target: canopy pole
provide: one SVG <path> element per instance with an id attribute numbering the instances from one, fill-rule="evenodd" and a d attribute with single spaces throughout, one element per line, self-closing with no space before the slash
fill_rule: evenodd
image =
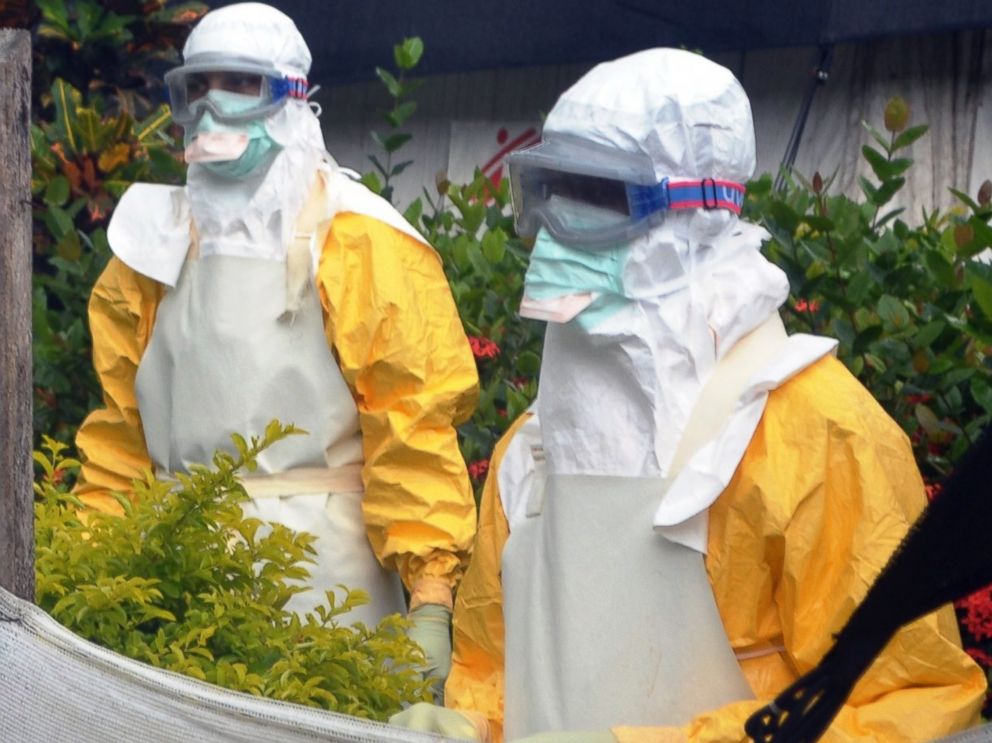
<path id="1" fill-rule="evenodd" d="M 31 178 L 30 128 L 31 52 L 30 33 L 24 30 L 0 29 L 0 194 L 0 357 L 0 585 L 23 599 L 34 601 L 33 474 L 32 455 L 32 403 L 31 250 L 32 238 L 30 182 Z"/>
<path id="2" fill-rule="evenodd" d="M 819 54 L 819 60 L 812 70 L 812 77 L 788 142 L 783 160 L 775 181 L 775 191 L 783 191 L 788 178 L 791 174 L 805 127 L 812 105 L 817 90 L 826 83 L 829 77 L 833 54 L 833 45 L 829 45 L 820 47 Z"/>

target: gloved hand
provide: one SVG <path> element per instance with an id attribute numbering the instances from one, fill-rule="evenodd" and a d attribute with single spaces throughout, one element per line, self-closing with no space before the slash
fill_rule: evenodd
<path id="1" fill-rule="evenodd" d="M 437 686 L 438 696 L 443 691 L 444 683 L 450 671 L 452 654 L 450 629 L 451 612 L 447 607 L 429 603 L 418 606 L 409 613 L 408 618 L 412 623 L 408 631 L 408 637 L 419 645 L 423 649 L 426 660 L 425 666 L 421 669 L 425 675 L 430 675 L 439 678 Z"/>
<path id="2" fill-rule="evenodd" d="M 426 703 L 417 703 L 409 708 L 390 717 L 388 721 L 390 725 L 417 731 L 440 734 L 448 737 L 471 741 L 482 742 L 489 740 L 488 723 L 479 715 L 472 715 Z"/>
<path id="3" fill-rule="evenodd" d="M 553 731 L 540 733 L 510 742 L 512 743 L 618 743 L 615 737 L 610 731 Z"/>

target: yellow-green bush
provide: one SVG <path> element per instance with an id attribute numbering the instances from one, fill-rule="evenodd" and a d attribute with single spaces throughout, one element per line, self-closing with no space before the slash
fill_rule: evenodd
<path id="1" fill-rule="evenodd" d="M 120 517 L 88 510 L 66 489 L 78 462 L 63 456 L 64 446 L 48 438 L 36 459 L 44 474 L 36 487 L 36 602 L 74 633 L 132 658 L 236 690 L 383 721 L 407 702 L 430 700 L 429 685 L 412 667 L 424 661 L 420 649 L 404 635 L 405 620 L 394 614 L 372 629 L 361 624 L 345 625 L 348 609 L 367 600 L 362 591 L 350 591 L 345 601 L 337 603 L 333 592 L 326 593 L 326 603 L 302 618 L 283 608 L 289 597 L 305 588 L 291 582 L 309 577 L 304 565 L 313 553 L 314 536 L 244 517 L 240 505 L 247 497 L 235 474 L 240 469 L 254 470 L 257 453 L 297 430 L 271 423 L 262 439 L 234 437 L 237 456 L 218 451 L 211 467 L 196 467 L 172 483 L 149 476 L 134 483 L 134 502 L 119 496 L 125 514 Z"/>

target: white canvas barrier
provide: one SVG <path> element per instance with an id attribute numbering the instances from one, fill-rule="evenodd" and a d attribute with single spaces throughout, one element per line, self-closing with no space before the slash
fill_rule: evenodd
<path id="1" fill-rule="evenodd" d="M 0 589 L 0 741 L 7 743 L 107 743 L 115 740 L 130 743 L 207 743 L 214 741 L 241 743 L 298 743 L 302 741 L 320 741 L 324 743 L 439 743 L 446 738 L 407 731 L 370 721 L 235 692 L 133 661 L 75 636 L 38 608 Z"/>
<path id="2" fill-rule="evenodd" d="M 306 740 L 327 743 L 443 743 L 451 739 L 398 729 L 370 721 L 230 691 L 134 661 L 76 637 L 41 610 L 0 588 L 0 740 L 4 743 L 108 743 L 115 740 L 130 743 L 299 743 Z M 992 743 L 992 724 L 947 738 L 941 743 Z"/>

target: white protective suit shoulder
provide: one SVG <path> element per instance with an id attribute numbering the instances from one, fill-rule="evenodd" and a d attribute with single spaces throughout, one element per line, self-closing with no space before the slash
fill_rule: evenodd
<path id="1" fill-rule="evenodd" d="M 135 183 L 127 189 L 114 211 L 108 229 L 108 241 L 114 254 L 132 270 L 167 286 L 174 288 L 190 247 L 192 222 L 189 195 L 184 187 L 142 183 Z M 427 245 L 425 238 L 411 226 L 391 204 L 348 176 L 331 163 L 322 163 L 317 172 L 325 179 L 327 199 L 322 223 L 318 228 L 318 238 L 325 235 L 334 216 L 339 213 L 357 213 L 380 221 Z M 322 239 L 313 242 L 314 267 L 319 257 Z"/>

